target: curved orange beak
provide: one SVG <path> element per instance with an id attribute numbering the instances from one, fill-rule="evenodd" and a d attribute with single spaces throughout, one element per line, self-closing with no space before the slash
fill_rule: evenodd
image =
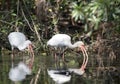
<path id="1" fill-rule="evenodd" d="M 83 62 L 81 68 L 83 71 L 85 69 L 88 62 L 88 55 L 84 45 L 81 45 L 80 48 L 81 52 L 82 51 L 84 58 L 83 57 Z"/>

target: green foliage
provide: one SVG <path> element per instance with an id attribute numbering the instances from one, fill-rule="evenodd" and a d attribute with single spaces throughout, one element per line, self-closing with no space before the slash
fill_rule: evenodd
<path id="1" fill-rule="evenodd" d="M 76 21 L 81 20 L 81 21 L 85 20 L 85 27 L 86 29 L 84 30 L 88 31 L 88 28 L 92 29 L 96 29 L 95 30 L 99 28 L 99 23 L 103 22 L 107 22 L 115 20 L 120 20 L 117 18 L 120 18 L 120 8 L 118 6 L 119 0 L 112 0 L 114 1 L 108 0 L 91 0 L 91 2 L 86 2 L 83 6 L 83 2 L 81 1 L 79 5 L 77 3 L 73 3 L 72 7 L 73 9 L 71 13 L 72 18 L 76 19 L 74 20 Z M 89 24 L 89 28 L 88 26 Z"/>
<path id="2" fill-rule="evenodd" d="M 100 26 L 106 22 L 106 23 L 113 22 L 113 24 L 116 24 L 114 28 L 115 28 L 115 30 L 119 32 L 120 14 L 120 0 L 41 0 L 46 3 L 42 4 L 40 4 L 39 0 L 37 4 L 39 4 L 38 7 L 42 7 L 38 10 L 34 9 L 38 6 L 35 6 L 34 1 L 35 0 L 30 0 L 29 2 L 26 0 L 16 0 L 18 1 L 11 0 L 9 4 L 9 0 L 8 1 L 2 0 L 0 3 L 1 8 L 0 9 L 0 35 L 4 35 L 5 36 L 1 38 L 4 39 L 4 37 L 7 37 L 7 35 L 9 32 L 18 30 L 28 34 L 32 40 L 37 40 L 41 41 L 40 39 L 44 40 L 43 41 L 48 41 L 46 40 L 52 36 L 52 35 L 56 33 L 55 31 L 55 27 L 57 29 L 58 27 L 58 32 L 62 31 L 60 32 L 64 33 L 68 32 L 70 31 L 66 28 L 71 25 L 71 17 L 75 22 L 76 23 L 82 23 L 82 28 L 84 28 L 84 30 L 81 34 L 85 31 L 86 32 L 90 32 L 90 31 L 99 29 Z M 81 25 L 77 24 L 74 24 L 78 26 L 77 27 L 81 28 Z M 37 17 L 36 13 L 41 13 L 37 15 L 41 16 L 41 17 Z M 75 33 L 76 31 L 79 36 L 79 33 L 76 28 Z M 42 18 L 41 22 L 37 22 Z M 61 27 L 65 27 L 63 31 Z M 46 17 L 43 17 L 41 15 L 42 14 Z M 41 42 L 42 44 L 46 42 Z M 32 36 L 35 35 L 37 36 Z M 29 29 L 29 33 L 28 31 Z"/>
<path id="3" fill-rule="evenodd" d="M 76 19 L 74 20 L 77 21 L 80 19 L 80 20 L 84 20 L 84 14 L 83 3 L 80 3 L 78 6 L 78 4 L 74 2 L 73 4 L 72 2 L 72 8 L 73 8 L 72 12 L 71 16 L 72 14 L 72 18 Z"/>

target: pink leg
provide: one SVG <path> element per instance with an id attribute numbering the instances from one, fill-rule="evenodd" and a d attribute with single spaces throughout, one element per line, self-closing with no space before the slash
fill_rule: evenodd
<path id="1" fill-rule="evenodd" d="M 57 55 L 55 51 L 54 57 L 55 63 L 55 64 L 56 69 L 58 66 L 58 62 L 57 64 L 58 59 L 57 61 Z"/>
<path id="2" fill-rule="evenodd" d="M 64 53 L 63 51 L 62 58 L 63 62 L 65 62 L 64 57 L 65 59 Z"/>
<path id="3" fill-rule="evenodd" d="M 14 48 L 12 46 L 12 55 L 11 55 L 12 67 L 14 66 Z"/>
<path id="4" fill-rule="evenodd" d="M 55 62 L 57 62 L 57 57 L 56 52 L 54 58 L 55 58 Z"/>
<path id="5" fill-rule="evenodd" d="M 66 68 L 65 56 L 63 52 L 62 59 L 64 64 L 64 68 Z"/>
<path id="6" fill-rule="evenodd" d="M 34 60 L 34 52 L 32 48 L 32 47 L 31 43 L 28 48 L 30 50 L 31 60 L 29 64 L 29 67 L 32 68 Z"/>

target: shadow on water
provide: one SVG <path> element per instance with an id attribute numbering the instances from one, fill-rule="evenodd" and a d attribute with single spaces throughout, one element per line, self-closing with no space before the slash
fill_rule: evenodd
<path id="1" fill-rule="evenodd" d="M 49 76 L 47 72 L 47 69 L 51 68 L 49 67 L 54 67 L 54 61 L 52 57 L 53 56 L 48 56 L 44 53 L 40 54 L 39 53 L 35 53 L 35 57 L 34 66 L 32 72 L 32 74 L 27 76 L 23 81 L 14 83 L 15 82 L 13 82 L 9 79 L 8 74 L 10 70 L 11 66 L 11 54 L 10 54 L 11 52 L 6 51 L 2 51 L 0 55 L 0 84 L 55 84 L 55 83 Z M 116 73 L 118 72 L 117 70 L 114 76 L 114 77 L 118 77 L 116 79 L 111 76 L 112 72 L 106 69 L 105 72 L 101 72 L 100 74 L 103 74 L 101 76 L 97 77 L 97 73 L 96 69 L 91 68 L 88 66 L 87 70 L 86 68 L 86 72 L 85 74 L 81 76 L 74 74 L 72 74 L 71 80 L 68 82 L 64 84 L 119 84 L 120 81 L 118 81 L 120 77 L 120 76 L 117 75 L 120 75 Z M 27 58 L 27 54 L 24 53 L 24 56 L 22 53 L 18 53 L 18 55 L 17 53 L 15 57 L 14 60 L 15 58 L 15 63 L 16 65 L 21 61 L 23 60 L 23 55 L 26 59 Z M 75 60 L 69 61 L 70 60 L 75 58 L 73 58 L 69 59 L 68 57 L 68 62 L 67 67 L 72 67 L 70 66 L 74 67 L 78 66 L 78 63 L 74 65 L 73 65 Z"/>

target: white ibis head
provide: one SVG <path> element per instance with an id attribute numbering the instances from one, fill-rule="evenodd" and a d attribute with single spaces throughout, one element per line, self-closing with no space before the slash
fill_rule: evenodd
<path id="1" fill-rule="evenodd" d="M 26 40 L 23 44 L 18 46 L 19 50 L 24 51 L 22 50 L 28 49 L 28 51 L 30 54 L 32 58 L 29 64 L 29 67 L 33 67 L 32 66 L 34 60 L 34 56 L 33 45 L 31 41 L 30 40 Z"/>
<path id="2" fill-rule="evenodd" d="M 84 72 L 84 68 L 85 69 L 88 62 L 88 55 L 86 49 L 84 45 L 80 45 L 80 48 L 82 52 L 84 57 L 82 65 L 80 69 L 80 70 Z"/>
<path id="3" fill-rule="evenodd" d="M 29 48 L 29 45 L 33 45 L 32 44 L 30 40 L 26 40 L 23 44 L 19 45 L 18 44 L 18 49 L 22 51 L 24 51 L 24 49 Z"/>
<path id="4" fill-rule="evenodd" d="M 27 40 L 26 43 L 28 50 L 30 53 L 32 58 L 30 62 L 29 63 L 29 68 L 32 68 L 34 60 L 34 56 L 33 45 L 31 42 L 32 41 Z"/>
<path id="5" fill-rule="evenodd" d="M 79 41 L 75 43 L 79 50 L 82 51 L 84 57 L 82 65 L 80 69 L 80 72 L 81 70 L 84 74 L 84 69 L 85 69 L 88 62 L 88 56 L 84 43 L 81 41 Z"/>

